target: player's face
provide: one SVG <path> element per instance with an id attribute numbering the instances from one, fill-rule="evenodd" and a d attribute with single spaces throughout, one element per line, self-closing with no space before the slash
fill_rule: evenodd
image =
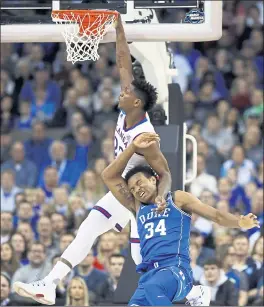
<path id="1" fill-rule="evenodd" d="M 120 93 L 119 100 L 119 108 L 126 112 L 126 113 L 134 109 L 134 108 L 139 106 L 140 102 L 139 98 L 138 100 L 133 89 L 133 86 L 129 86 L 131 87 L 127 88 Z"/>
<path id="2" fill-rule="evenodd" d="M 152 202 L 154 197 L 156 196 L 157 192 L 156 180 L 154 176 L 148 178 L 142 173 L 137 173 L 128 180 L 128 186 L 131 193 L 132 193 L 136 200 L 146 204 Z"/>

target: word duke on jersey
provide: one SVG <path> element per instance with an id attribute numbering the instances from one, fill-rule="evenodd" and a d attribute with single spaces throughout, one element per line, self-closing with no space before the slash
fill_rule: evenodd
<path id="1" fill-rule="evenodd" d="M 160 261 L 169 257 L 175 257 L 175 263 L 180 265 L 186 263 L 188 266 L 190 262 L 189 249 L 189 239 L 191 223 L 191 216 L 180 209 L 175 205 L 170 194 L 167 198 L 167 209 L 166 207 L 162 214 L 155 211 L 157 205 L 153 204 L 146 205 L 142 203 L 137 215 L 137 219 L 138 231 L 140 239 L 140 243 L 143 262 L 147 262 Z"/>

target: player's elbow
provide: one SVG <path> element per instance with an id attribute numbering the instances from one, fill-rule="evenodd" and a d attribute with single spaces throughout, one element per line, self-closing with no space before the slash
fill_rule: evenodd
<path id="1" fill-rule="evenodd" d="M 107 184 L 108 181 L 111 180 L 111 175 L 107 167 L 106 169 L 103 169 L 105 170 L 101 173 L 101 177 L 105 184 Z"/>

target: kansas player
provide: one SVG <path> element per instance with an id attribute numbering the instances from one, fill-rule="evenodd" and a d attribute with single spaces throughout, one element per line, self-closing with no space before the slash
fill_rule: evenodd
<path id="1" fill-rule="evenodd" d="M 187 296 L 192 288 L 192 271 L 190 265 L 189 244 L 191 220 L 191 213 L 193 212 L 226 227 L 248 229 L 260 226 L 254 214 L 238 217 L 229 213 L 225 213 L 203 203 L 195 197 L 185 191 L 177 191 L 166 196 L 166 206 L 162 205 L 157 206 L 155 200 L 158 194 L 158 178 L 149 166 L 138 166 L 126 173 L 125 178 L 121 177 L 127 163 L 134 153 L 153 145 L 158 138 L 156 134 L 148 133 L 141 135 L 124 150 L 111 165 L 106 168 L 102 175 L 105 183 L 118 200 L 135 214 L 137 221 L 142 257 L 142 263 L 137 266 L 137 270 L 143 274 L 139 281 L 138 287 L 131 299 L 129 305 L 134 306 L 171 306 L 172 302 L 181 300 Z"/>
<path id="2" fill-rule="evenodd" d="M 68 274 L 70 270 L 81 262 L 89 252 L 98 236 L 108 231 L 113 228 L 118 231 L 121 231 L 131 219 L 131 238 L 137 238 L 138 237 L 135 219 L 129 210 L 122 206 L 110 192 L 103 197 L 94 207 L 89 215 L 80 227 L 76 237 L 62 255 L 60 259 L 45 279 L 34 283 L 28 284 L 17 282 L 14 285 L 14 290 L 19 294 L 23 296 L 30 297 L 41 303 L 50 305 L 55 303 L 55 293 L 56 285 Z M 147 111 L 153 107 L 157 99 L 157 93 L 155 88 L 150 84 L 143 80 L 138 81 L 133 79 L 131 57 L 120 17 L 116 28 L 117 38 L 117 64 L 120 70 L 121 90 L 119 105 L 121 112 L 118 119 L 115 135 L 115 155 L 117 156 L 139 135 L 144 132 L 154 132 L 154 129 L 148 118 Z M 156 202 L 165 203 L 164 196 L 168 193 L 171 183 L 171 177 L 167 163 L 157 144 L 152 144 L 152 146 L 143 151 L 139 154 L 135 153 L 128 162 L 124 174 L 133 167 L 148 163 L 156 170 L 160 177 L 160 180 Z M 136 264 L 141 263 L 140 247 L 138 243 L 132 243 L 131 248 L 132 256 Z"/>

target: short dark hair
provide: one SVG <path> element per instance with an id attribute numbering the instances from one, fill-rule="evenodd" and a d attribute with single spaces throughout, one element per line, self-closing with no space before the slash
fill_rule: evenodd
<path id="1" fill-rule="evenodd" d="M 148 111 L 156 104 L 158 95 L 157 90 L 155 87 L 145 80 L 143 79 L 134 79 L 132 82 L 133 87 L 134 85 L 136 95 L 137 95 L 139 99 L 143 102 L 144 106 L 144 111 Z"/>
<path id="2" fill-rule="evenodd" d="M 112 258 L 123 258 L 125 261 L 125 259 L 124 255 L 116 253 L 117 254 L 112 254 L 109 258 L 109 262 L 111 263 Z"/>
<path id="3" fill-rule="evenodd" d="M 245 238 L 249 243 L 249 238 L 248 237 L 245 233 L 241 232 L 240 232 L 233 238 L 233 242 L 238 239 Z"/>
<path id="4" fill-rule="evenodd" d="M 218 259 L 214 258 L 209 258 L 211 259 L 206 260 L 204 263 L 203 267 L 211 265 L 215 265 L 219 268 L 223 267 L 222 266 L 221 263 Z"/>
<path id="5" fill-rule="evenodd" d="M 44 254 L 45 252 L 46 254 L 46 248 L 44 244 L 39 241 L 34 241 L 29 247 L 29 251 L 28 249 L 29 253 L 32 249 L 34 245 L 35 246 L 38 245 L 38 246 L 42 246 Z"/>
<path id="6" fill-rule="evenodd" d="M 157 178 L 158 180 L 158 176 L 157 175 L 151 167 L 147 166 L 144 166 L 140 165 L 138 166 L 137 166 L 128 171 L 128 172 L 125 176 L 125 180 L 127 183 L 129 179 L 136 174 L 141 172 L 142 173 L 148 178 L 149 178 L 153 176 Z"/>

